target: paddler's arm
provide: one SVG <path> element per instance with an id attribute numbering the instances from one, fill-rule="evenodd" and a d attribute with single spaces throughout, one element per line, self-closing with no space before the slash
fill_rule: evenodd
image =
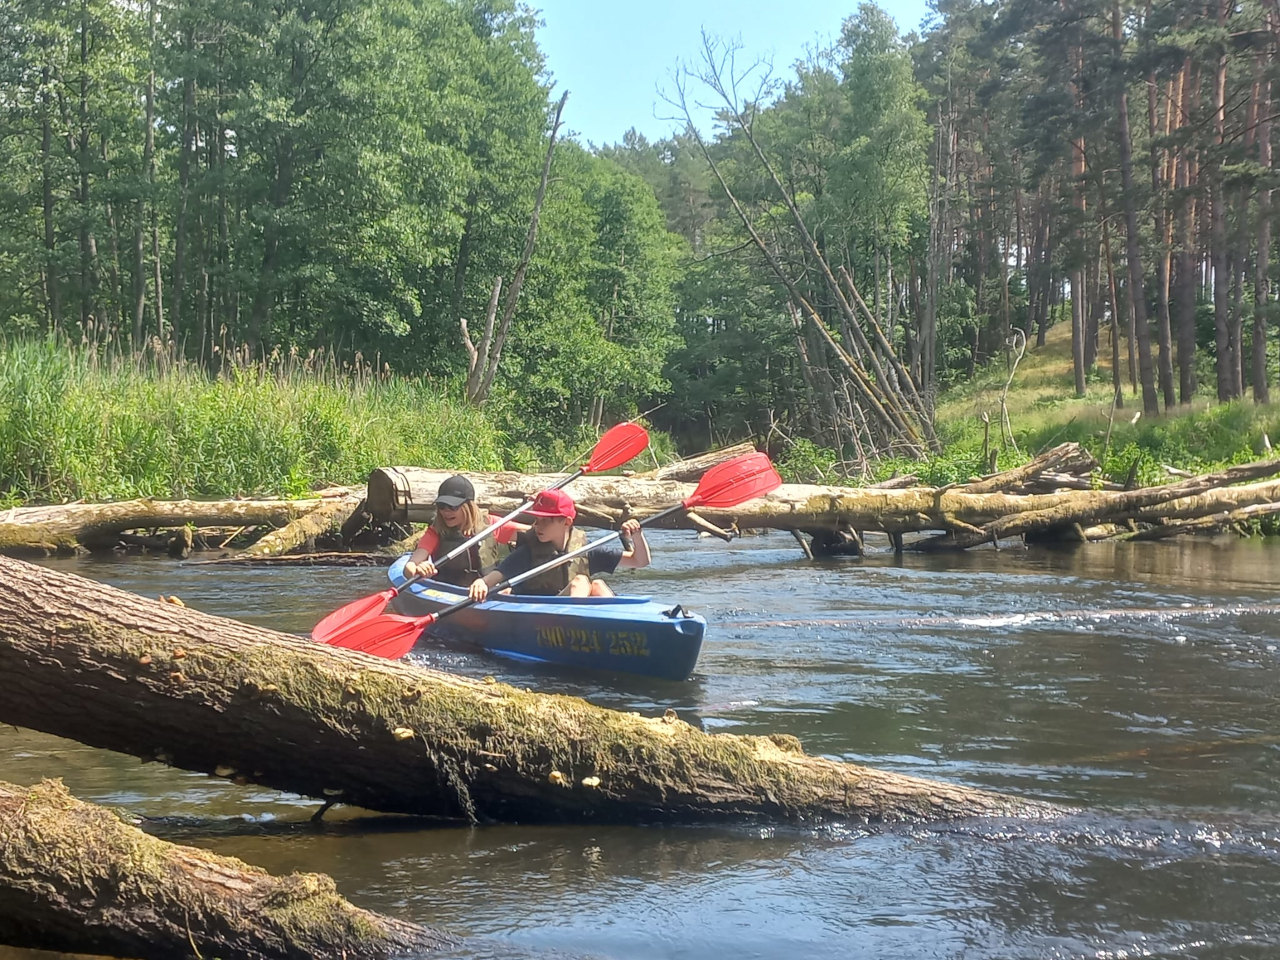
<path id="1" fill-rule="evenodd" d="M 629 540 L 631 544 L 630 549 L 625 548 L 617 566 L 624 568 L 642 568 L 649 565 L 651 558 L 649 548 L 639 521 L 635 519 L 626 520 L 620 529 L 621 537 L 625 543 Z"/>

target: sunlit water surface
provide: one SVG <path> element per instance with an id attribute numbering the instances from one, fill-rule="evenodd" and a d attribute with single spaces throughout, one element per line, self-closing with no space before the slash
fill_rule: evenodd
<path id="1" fill-rule="evenodd" d="M 708 637 L 696 675 L 685 684 L 556 671 L 464 652 L 420 648 L 412 655 L 429 666 L 587 698 L 601 705 L 653 715 L 670 708 L 710 732 L 794 734 L 810 753 L 1057 802 L 1074 811 L 1048 822 L 980 821 L 870 830 L 856 825 L 818 830 L 738 828 L 446 826 L 335 809 L 321 828 L 309 824 L 316 802 L 161 767 L 27 731 L 0 731 L 0 779 L 22 783 L 60 776 L 79 797 L 127 810 L 160 836 L 229 853 L 274 872 L 309 870 L 331 874 L 344 895 L 362 906 L 450 930 L 465 937 L 458 959 L 575 954 L 615 958 L 975 957 L 979 958 L 1280 957 L 1280 630 L 1274 610 L 1280 542 L 1234 540 L 975 551 L 955 557 L 874 556 L 809 564 L 784 533 L 721 543 L 673 532 L 656 536 L 654 568 L 614 578 L 621 589 L 678 601 L 708 617 Z M 386 586 L 382 571 L 314 568 L 236 569 L 136 559 L 117 561 L 52 561 L 48 564 L 145 594 L 172 593 L 201 610 L 301 633 L 337 604 Z"/>

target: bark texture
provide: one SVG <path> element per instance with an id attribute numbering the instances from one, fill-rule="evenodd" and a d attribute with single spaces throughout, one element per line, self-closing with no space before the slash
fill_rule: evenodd
<path id="1" fill-rule="evenodd" d="M 985 815 L 1046 815 L 1054 810 L 1046 804 L 809 756 L 794 737 L 707 734 L 669 714 L 659 719 L 619 713 L 571 697 L 539 694 L 363 655 L 133 595 L 87 580 L 0 557 L 0 674 L 6 681 L 0 720 L 187 769 L 377 810 L 483 821 L 714 822 L 746 820 L 773 823 L 928 820 Z"/>
<path id="2" fill-rule="evenodd" d="M 0 942 L 16 946 L 158 960 L 185 957 L 218 957 L 224 960 L 380 960 L 457 945 L 456 938 L 357 908 L 337 894 L 332 878 L 321 874 L 296 874 L 279 878 L 232 858 L 154 838 L 124 822 L 116 812 L 75 799 L 59 781 L 46 781 L 28 788 L 0 782 Z"/>

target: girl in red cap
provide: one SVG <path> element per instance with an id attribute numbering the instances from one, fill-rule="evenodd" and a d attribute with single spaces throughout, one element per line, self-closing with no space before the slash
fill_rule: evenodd
<path id="1" fill-rule="evenodd" d="M 506 579 L 517 576 L 585 545 L 587 541 L 586 535 L 573 527 L 577 510 L 571 497 L 562 490 L 547 490 L 539 494 L 525 513 L 533 518 L 532 533 L 491 571 L 471 582 L 469 596 L 478 601 L 484 600 L 490 587 Z M 635 519 L 624 522 L 620 532 L 632 544 L 628 547 L 612 541 L 521 583 L 518 589 L 522 594 L 614 597 L 612 589 L 595 574 L 610 573 L 619 567 L 636 568 L 647 566 L 650 561 L 650 551 L 639 522 Z"/>
<path id="2" fill-rule="evenodd" d="M 520 533 L 528 529 L 525 524 L 508 523 L 498 528 L 493 537 L 471 546 L 466 552 L 437 567 L 433 560 L 444 556 L 499 518 L 482 513 L 476 502 L 474 487 L 463 475 L 453 475 L 441 483 L 435 499 L 436 511 L 432 523 L 425 532 L 404 567 L 405 577 L 423 576 L 458 586 L 466 586 L 493 568 Z"/>

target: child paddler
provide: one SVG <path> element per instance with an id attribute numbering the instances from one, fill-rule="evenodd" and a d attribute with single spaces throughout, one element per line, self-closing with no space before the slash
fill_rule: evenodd
<path id="1" fill-rule="evenodd" d="M 503 580 L 525 573 L 555 558 L 584 546 L 589 540 L 582 531 L 575 529 L 576 507 L 571 497 L 562 490 L 547 490 L 539 494 L 523 515 L 533 517 L 532 532 L 521 538 L 521 543 L 491 571 L 471 583 L 469 594 L 476 601 L 484 600 L 490 588 Z M 615 595 L 612 589 L 595 575 L 611 573 L 618 568 L 642 568 L 650 563 L 650 551 L 639 522 L 630 519 L 621 526 L 622 536 L 630 540 L 630 548 L 614 540 L 526 581 L 515 587 L 520 594 L 610 597 Z"/>
<path id="2" fill-rule="evenodd" d="M 465 476 L 453 475 L 441 483 L 435 499 L 435 517 L 404 566 L 404 573 L 407 578 L 422 575 L 442 582 L 465 587 L 495 567 L 519 534 L 529 528 L 523 524 L 508 523 L 498 528 L 494 534 L 438 567 L 434 561 L 446 555 L 499 518 L 483 513 L 475 502 L 475 488 Z"/>

